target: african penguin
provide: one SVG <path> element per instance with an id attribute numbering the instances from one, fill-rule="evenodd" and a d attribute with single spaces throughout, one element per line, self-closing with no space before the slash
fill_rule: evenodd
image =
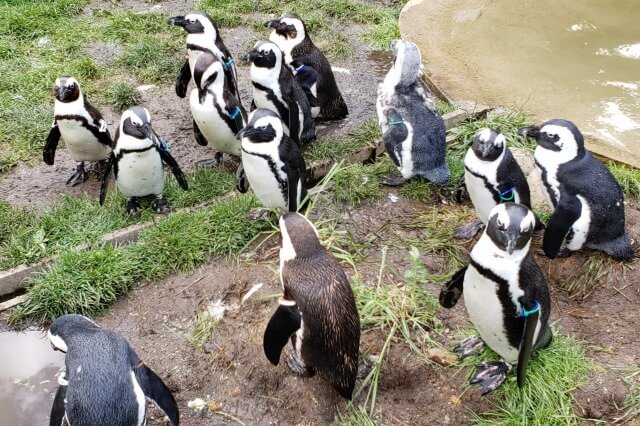
<path id="1" fill-rule="evenodd" d="M 201 12 L 193 12 L 183 16 L 179 16 L 173 17 L 168 20 L 168 25 L 179 26 L 188 32 L 187 41 L 188 59 L 181 68 L 176 81 L 176 92 L 179 97 L 183 98 L 186 96 L 188 84 L 194 72 L 195 64 L 199 55 L 205 51 L 217 57 L 222 63 L 229 92 L 234 94 L 239 101 L 241 100 L 237 84 L 237 72 L 234 60 L 224 43 L 221 37 L 216 23 L 208 14 Z"/>
<path id="2" fill-rule="evenodd" d="M 59 77 L 55 83 L 55 103 L 54 110 L 55 118 L 47 138 L 43 153 L 44 162 L 49 165 L 54 165 L 55 152 L 61 136 L 64 140 L 65 145 L 74 160 L 78 163 L 76 172 L 65 182 L 74 186 L 85 181 L 88 177 L 84 167 L 84 161 L 102 161 L 107 159 L 112 149 L 112 140 L 105 121 L 99 111 L 92 106 L 84 97 L 76 79 L 72 77 Z"/>
<path id="3" fill-rule="evenodd" d="M 283 53 L 275 43 L 263 41 L 256 42 L 254 49 L 247 54 L 247 59 L 252 63 L 250 73 L 253 86 L 253 99 L 255 107 L 269 109 L 277 113 L 283 121 L 285 134 L 301 145 L 314 141 L 316 137 L 316 131 L 308 100 L 302 89 L 288 68 L 283 65 Z"/>
<path id="4" fill-rule="evenodd" d="M 360 326 L 358 312 L 349 282 L 337 259 L 320 243 L 317 230 L 307 218 L 298 213 L 287 213 L 280 218 L 279 223 L 281 234 L 280 263 L 280 273 L 284 296 L 280 299 L 278 308 L 269 321 L 263 339 L 263 347 L 268 360 L 278 366 L 282 350 L 290 338 L 293 350 L 292 356 L 286 361 L 289 367 L 295 374 L 311 376 L 316 373 L 328 381 L 344 398 L 351 399 L 358 369 Z"/>
<path id="5" fill-rule="evenodd" d="M 554 211 L 545 231 L 543 242 L 543 250 L 548 257 L 555 258 L 559 253 L 564 242 L 567 249 L 573 251 L 585 248 L 602 251 L 619 260 L 630 260 L 635 256 L 625 229 L 624 197 L 620 186 L 608 169 L 585 148 L 583 136 L 575 124 L 567 120 L 556 119 L 545 122 L 540 126 L 532 126 L 521 129 L 521 134 L 536 140 L 537 144 L 534 156 L 544 195 Z"/>
<path id="6" fill-rule="evenodd" d="M 115 139 L 115 146 L 103 176 L 100 197 L 101 206 L 104 202 L 112 166 L 115 172 L 117 187 L 126 198 L 128 215 L 136 215 L 142 210 L 137 198 L 151 195 L 156 196 L 152 207 L 156 213 L 166 213 L 170 211 L 168 203 L 163 199 L 164 181 L 163 161 L 169 166 L 181 187 L 185 190 L 189 188 L 186 179 L 174 158 L 170 155 L 167 144 L 161 140 L 151 126 L 150 114 L 146 108 L 139 106 L 134 106 L 122 114 L 119 127 Z"/>
<path id="7" fill-rule="evenodd" d="M 80 315 L 72 314 L 59 317 L 49 326 L 48 335 L 53 349 L 65 352 L 65 373 L 58 380 L 60 385 L 57 391 L 51 411 L 50 425 L 62 425 L 65 418 L 67 424 L 74 426 L 79 425 L 139 426 L 146 424 L 146 399 L 153 401 L 169 418 L 172 425 L 177 426 L 179 422 L 179 409 L 171 392 L 157 375 L 145 365 L 122 335 L 100 327 L 88 318 Z"/>
<path id="8" fill-rule="evenodd" d="M 505 379 L 513 364 L 517 363 L 517 379 L 519 387 L 524 384 L 527 364 L 532 350 L 547 347 L 553 336 L 548 324 L 551 305 L 549 292 L 543 274 L 530 253 L 530 244 L 535 225 L 535 217 L 527 207 L 516 203 L 508 202 L 495 206 L 490 212 L 487 226 L 483 234 L 471 251 L 469 265 L 460 270 L 444 286 L 440 294 L 440 304 L 446 308 L 453 308 L 462 293 L 470 319 L 479 333 L 482 341 L 476 337 L 466 339 L 454 349 L 463 358 L 470 355 L 484 343 L 502 357 L 501 361 L 479 363 L 471 384 L 480 383 L 484 394 L 495 390 Z"/>
<path id="9" fill-rule="evenodd" d="M 285 14 L 280 19 L 268 21 L 265 25 L 273 29 L 268 40 L 277 44 L 284 54 L 285 62 L 304 90 L 308 98 L 314 118 L 321 114 L 323 118 L 330 120 L 344 119 L 348 114 L 348 108 L 337 86 L 330 64 L 324 55 L 314 44 L 309 36 L 305 24 L 297 14 Z"/>
<path id="10" fill-rule="evenodd" d="M 450 173 L 445 160 L 446 140 L 446 128 L 443 120 L 436 110 L 430 95 L 421 81 L 422 71 L 420 51 L 414 43 L 402 40 L 397 40 L 392 43 L 393 65 L 378 88 L 377 109 L 378 120 L 382 130 L 384 143 L 387 153 L 401 173 L 402 177 L 387 177 L 382 183 L 394 186 L 399 185 L 416 175 L 420 175 L 438 185 L 444 185 L 449 181 Z"/>
<path id="11" fill-rule="evenodd" d="M 306 166 L 300 150 L 297 144 L 284 134 L 282 121 L 274 111 L 260 108 L 251 113 L 248 125 L 238 134 L 242 141 L 242 163 L 245 173 L 250 185 L 257 197 L 266 208 L 281 208 L 291 212 L 298 211 L 306 195 L 305 181 L 306 177 Z M 237 189 L 241 189 L 243 185 L 239 184 Z"/>
<path id="12" fill-rule="evenodd" d="M 223 153 L 240 157 L 241 145 L 236 135 L 247 123 L 247 114 L 235 94 L 229 91 L 224 71 L 224 66 L 214 55 L 205 52 L 201 54 L 196 61 L 193 75 L 196 86 L 192 91 L 190 97 L 190 105 L 194 123 L 194 130 L 197 142 L 201 145 L 205 146 L 210 142 L 217 151 L 213 163 L 217 164 L 221 162 Z"/>

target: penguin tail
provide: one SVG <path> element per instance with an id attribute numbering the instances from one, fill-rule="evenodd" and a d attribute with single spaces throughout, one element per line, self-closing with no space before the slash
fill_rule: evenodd
<path id="1" fill-rule="evenodd" d="M 635 252 L 627 235 L 624 234 L 619 237 L 605 243 L 588 245 L 588 248 L 604 251 L 616 260 L 627 261 L 631 260 L 635 258 Z"/>
<path id="2" fill-rule="evenodd" d="M 337 120 L 345 118 L 348 114 L 348 108 L 342 96 L 338 95 L 327 102 L 322 106 L 321 110 L 321 114 L 325 119 L 332 120 Z"/>
<path id="3" fill-rule="evenodd" d="M 450 178 L 450 172 L 448 167 L 445 163 L 441 165 L 424 172 L 418 173 L 433 183 L 437 185 L 443 186 L 447 184 Z"/>

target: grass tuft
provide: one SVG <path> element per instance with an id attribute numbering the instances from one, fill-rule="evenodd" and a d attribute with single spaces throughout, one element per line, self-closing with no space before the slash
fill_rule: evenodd
<path id="1" fill-rule="evenodd" d="M 621 416 L 615 419 L 615 423 L 625 423 L 632 420 L 640 415 L 640 366 L 636 366 L 636 368 L 631 370 L 624 376 L 623 380 L 629 387 L 629 391 L 625 400 L 624 406 L 621 408 L 625 411 Z"/>
<path id="2" fill-rule="evenodd" d="M 220 322 L 214 318 L 206 311 L 202 311 L 197 313 L 194 318 L 193 330 L 187 339 L 195 347 L 199 350 L 203 350 L 204 345 L 217 329 Z"/>
<path id="3" fill-rule="evenodd" d="M 382 424 L 380 423 L 370 416 L 365 407 L 361 406 L 350 406 L 343 412 L 339 410 L 333 422 L 333 426 L 378 426 Z"/>
<path id="4" fill-rule="evenodd" d="M 119 112 L 123 112 L 133 106 L 140 104 L 142 97 L 140 93 L 133 84 L 127 81 L 117 81 L 110 89 L 108 92 L 108 99 L 111 105 Z"/>
<path id="5" fill-rule="evenodd" d="M 367 166 L 360 164 L 353 164 L 337 170 L 333 178 L 333 192 L 336 202 L 341 203 L 347 203 L 353 205 L 357 205 L 366 199 L 379 199 L 382 195 L 379 179 L 372 166 Z"/>
<path id="6" fill-rule="evenodd" d="M 566 291 L 567 291 L 570 297 L 581 300 L 587 299 L 600 284 L 601 286 L 603 280 L 608 280 L 612 277 L 616 277 L 622 283 L 627 281 L 624 279 L 625 271 L 625 267 L 605 254 L 597 252 L 589 255 L 576 269 L 567 279 L 562 279 L 558 280 L 558 285 Z M 616 271 L 617 267 L 621 270 Z"/>
<path id="7" fill-rule="evenodd" d="M 342 139 L 332 138 L 327 138 L 317 141 L 305 150 L 304 155 L 307 164 L 310 165 L 313 161 L 328 160 L 332 160 L 336 161 L 346 157 L 354 153 L 363 148 L 375 146 L 376 141 L 381 140 L 381 134 L 377 122 L 374 118 L 370 118 L 359 127 L 351 131 L 347 138 Z"/>
<path id="8" fill-rule="evenodd" d="M 612 161 L 607 161 L 606 165 L 620 185 L 626 198 L 633 198 L 637 199 L 640 198 L 640 169 L 635 168 L 619 163 Z"/>

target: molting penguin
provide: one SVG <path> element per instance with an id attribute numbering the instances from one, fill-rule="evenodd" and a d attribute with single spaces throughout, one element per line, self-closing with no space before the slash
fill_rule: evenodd
<path id="1" fill-rule="evenodd" d="M 59 381 L 60 385 L 56 394 L 50 415 L 50 425 L 62 425 L 65 417 L 68 425 L 94 425 L 127 426 L 144 425 L 146 421 L 146 399 L 153 401 L 169 418 L 172 425 L 177 426 L 179 422 L 179 411 L 172 393 L 155 373 L 145 365 L 122 335 L 102 328 L 84 316 L 72 314 L 59 317 L 50 326 L 48 334 L 53 348 L 66 353 L 64 377 L 60 376 Z"/>
<path id="2" fill-rule="evenodd" d="M 104 202 L 112 166 L 115 172 L 117 187 L 127 199 L 127 209 L 129 215 L 139 214 L 141 208 L 136 198 L 155 195 L 153 206 L 154 211 L 158 213 L 166 213 L 170 211 L 168 203 L 163 199 L 164 181 L 163 161 L 170 167 L 179 184 L 185 191 L 189 188 L 185 177 L 174 158 L 170 154 L 167 145 L 160 139 L 151 126 L 151 119 L 147 109 L 140 106 L 135 106 L 123 113 L 115 140 L 115 146 L 110 158 L 103 176 L 100 197 L 101 206 Z"/>
<path id="3" fill-rule="evenodd" d="M 531 126 L 520 130 L 522 135 L 536 139 L 537 145 L 534 156 L 543 191 L 549 204 L 554 210 L 546 229 L 543 241 L 543 250 L 548 257 L 554 258 L 558 255 L 563 244 L 570 250 L 574 251 L 585 247 L 590 249 L 604 251 L 615 259 L 628 260 L 634 258 L 634 252 L 625 231 L 624 199 L 620 186 L 608 169 L 585 149 L 583 135 L 573 123 L 566 120 L 555 119 L 546 122 L 539 126 Z"/>
<path id="4" fill-rule="evenodd" d="M 256 43 L 255 48 L 247 54 L 247 60 L 251 61 L 251 76 L 253 87 L 253 101 L 256 108 L 264 108 L 269 109 L 277 113 L 283 121 L 285 134 L 300 144 L 312 142 L 316 137 L 316 131 L 308 100 L 304 92 L 287 67 L 283 65 L 283 53 L 275 43 L 262 41 Z"/>
<path id="5" fill-rule="evenodd" d="M 317 231 L 311 222 L 300 213 L 287 213 L 279 220 L 281 235 L 280 272 L 284 293 L 278 308 L 270 320 L 265 331 L 263 343 L 265 354 L 271 363 L 278 365 L 282 350 L 290 337 L 294 353 L 287 363 L 294 373 L 310 376 L 316 373 L 329 382 L 344 398 L 351 399 L 358 369 L 360 327 L 358 314 L 353 294 L 347 278 L 339 263 L 320 243 Z"/>
<path id="6" fill-rule="evenodd" d="M 446 128 L 443 120 L 436 110 L 433 101 L 421 81 L 422 71 L 420 51 L 414 43 L 402 40 L 397 40 L 392 43 L 393 65 L 378 89 L 377 110 L 378 120 L 382 130 L 385 147 L 388 154 L 401 173 L 402 177 L 387 177 L 383 183 L 394 186 L 399 185 L 417 174 L 439 185 L 444 185 L 449 181 L 450 173 L 445 160 L 446 140 Z"/>
<path id="7" fill-rule="evenodd" d="M 194 69 L 194 81 L 197 87 L 192 90 L 190 97 L 190 105 L 194 123 L 194 129 L 196 140 L 199 144 L 205 146 L 210 142 L 217 151 L 213 163 L 217 164 L 221 162 L 223 153 L 240 157 L 241 148 L 240 142 L 235 135 L 246 125 L 247 117 L 246 113 L 240 102 L 229 89 L 224 72 L 224 66 L 214 55 L 205 52 L 200 55 L 196 61 Z"/>
<path id="8" fill-rule="evenodd" d="M 239 101 L 241 98 L 238 90 L 237 81 L 237 72 L 234 60 L 224 43 L 221 37 L 216 23 L 208 14 L 200 12 L 192 12 L 185 16 L 179 16 L 173 17 L 168 20 L 169 25 L 178 26 L 182 27 L 188 33 L 187 40 L 188 59 L 182 67 L 177 77 L 176 84 L 176 93 L 179 97 L 184 98 L 187 92 L 187 87 L 193 73 L 198 56 L 203 52 L 207 52 L 217 57 L 222 63 L 229 91 L 235 95 Z"/>
<path id="9" fill-rule="evenodd" d="M 66 183 L 74 186 L 86 180 L 88 176 L 84 168 L 84 161 L 99 161 L 106 160 L 111 152 L 112 140 L 102 115 L 84 98 L 77 80 L 72 77 L 60 77 L 56 80 L 54 94 L 56 99 L 54 109 L 55 118 L 47 138 L 43 153 L 44 162 L 49 165 L 54 165 L 55 152 L 61 136 L 64 140 L 66 147 L 74 160 L 78 163 L 76 171 Z"/>
<path id="10" fill-rule="evenodd" d="M 498 204 L 491 210 L 487 226 L 483 234 L 471 251 L 469 265 L 459 271 L 444 286 L 440 294 L 440 304 L 446 308 L 454 307 L 462 293 L 469 316 L 479 333 L 481 340 L 475 336 L 464 340 L 454 350 L 463 358 L 472 354 L 485 343 L 504 359 L 479 364 L 471 383 L 482 384 L 483 394 L 493 391 L 504 381 L 513 363 L 517 363 L 517 381 L 520 388 L 524 384 L 527 366 L 532 350 L 547 347 L 553 336 L 548 324 L 551 305 L 549 292 L 543 275 L 530 252 L 530 243 L 535 225 L 535 217 L 527 207 L 516 203 Z"/>
<path id="11" fill-rule="evenodd" d="M 267 22 L 265 25 L 273 29 L 268 39 L 277 44 L 284 54 L 285 62 L 304 90 L 309 100 L 314 118 L 321 114 L 323 118 L 330 120 L 344 119 L 348 114 L 348 109 L 336 83 L 330 64 L 324 55 L 314 44 L 310 38 L 303 20 L 296 14 L 286 14 L 279 19 Z"/>
<path id="12" fill-rule="evenodd" d="M 282 121 L 275 112 L 267 109 L 258 109 L 250 114 L 249 124 L 238 134 L 242 141 L 242 164 L 247 178 L 257 197 L 266 208 L 280 208 L 293 212 L 298 210 L 306 195 L 305 181 L 306 177 L 306 166 L 300 150 L 297 144 L 284 134 Z M 246 192 L 243 184 L 239 182 L 238 189 L 242 192 Z"/>

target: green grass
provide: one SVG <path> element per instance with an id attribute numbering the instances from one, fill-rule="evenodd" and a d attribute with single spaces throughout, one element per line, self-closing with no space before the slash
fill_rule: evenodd
<path id="1" fill-rule="evenodd" d="M 622 407 L 623 413 L 621 416 L 615 419 L 615 423 L 625 423 L 632 420 L 640 415 L 640 366 L 636 366 L 635 368 L 628 371 L 623 380 L 629 387 L 629 391 L 625 400 L 624 406 Z"/>
<path id="2" fill-rule="evenodd" d="M 373 167 L 360 164 L 352 164 L 339 169 L 333 177 L 332 190 L 335 201 L 339 203 L 347 203 L 353 205 L 357 205 L 366 199 L 376 200 L 380 198 L 383 194 L 380 188 L 380 182 Z"/>
<path id="3" fill-rule="evenodd" d="M 193 322 L 194 322 L 192 331 L 187 338 L 190 343 L 199 350 L 203 349 L 204 345 L 217 329 L 219 324 L 219 321 L 212 317 L 208 312 L 204 311 L 205 312 L 198 312 L 195 316 Z"/>
<path id="4" fill-rule="evenodd" d="M 625 277 L 625 266 L 619 262 L 612 259 L 607 255 L 602 253 L 590 253 L 588 257 L 580 265 L 576 265 L 576 271 L 569 277 L 557 280 L 557 285 L 568 293 L 570 297 L 580 300 L 586 300 L 599 286 L 603 285 L 603 281 L 610 282 L 610 277 L 616 277 L 616 281 L 622 283 L 626 282 Z"/>
<path id="5" fill-rule="evenodd" d="M 345 158 L 363 148 L 375 146 L 375 143 L 381 139 L 381 135 L 379 127 L 375 119 L 371 118 L 364 122 L 361 126 L 351 131 L 346 138 L 325 138 L 314 143 L 303 153 L 308 166 L 310 166 L 312 162 L 322 160 L 331 160 L 336 161 Z"/>
<path id="6" fill-rule="evenodd" d="M 382 424 L 372 418 L 363 406 L 349 406 L 344 412 L 339 410 L 335 417 L 333 424 L 335 426 L 378 426 Z"/>
<path id="7" fill-rule="evenodd" d="M 121 80 L 112 85 L 108 93 L 108 99 L 110 104 L 119 112 L 123 112 L 133 106 L 140 104 L 142 97 L 140 93 L 133 84 L 128 81 Z"/>
<path id="8" fill-rule="evenodd" d="M 608 161 L 605 163 L 620 185 L 627 199 L 631 198 L 636 199 L 640 198 L 640 170 L 623 164 L 612 161 Z"/>

